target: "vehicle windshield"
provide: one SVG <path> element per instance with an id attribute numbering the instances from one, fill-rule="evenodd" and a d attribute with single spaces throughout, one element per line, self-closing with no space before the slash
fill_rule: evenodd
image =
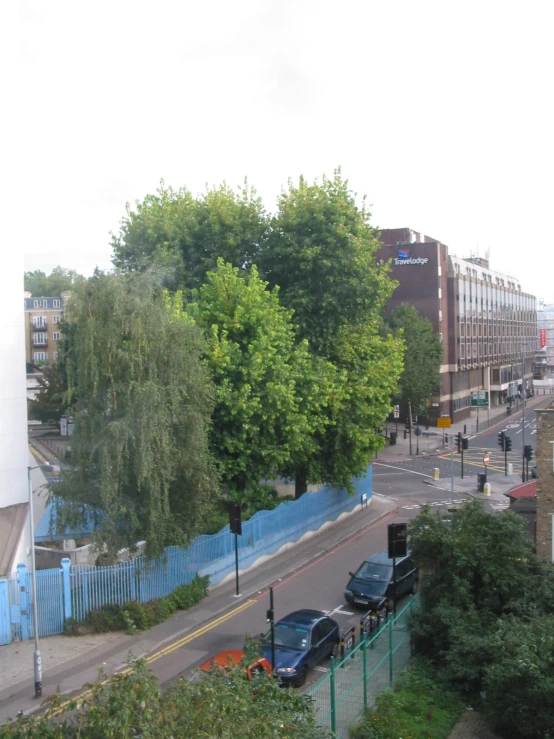
<path id="1" fill-rule="evenodd" d="M 364 562 L 355 574 L 356 578 L 367 580 L 374 582 L 386 582 L 390 577 L 390 567 L 384 565 L 368 562 Z"/>
<path id="2" fill-rule="evenodd" d="M 309 644 L 309 630 L 305 628 L 295 626 L 291 624 L 276 624 L 274 629 L 275 635 L 275 645 L 298 650 L 304 650 L 308 648 Z M 271 632 L 267 632 L 265 639 L 267 641 L 271 641 Z"/>

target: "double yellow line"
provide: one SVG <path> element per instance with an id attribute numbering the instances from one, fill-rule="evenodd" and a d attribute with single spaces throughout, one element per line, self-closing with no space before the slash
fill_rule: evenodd
<path id="1" fill-rule="evenodd" d="M 165 656 L 179 649 L 200 637 L 244 611 L 257 602 L 255 599 L 248 599 L 245 602 L 214 620 L 209 622 L 195 631 L 181 638 L 169 645 L 145 658 L 146 663 L 150 665 Z M 53 716 L 59 715 L 72 701 L 79 701 L 91 695 L 92 691 L 87 690 L 60 704 L 50 715 Z M 115 675 L 123 675 L 128 674 L 132 671 L 132 667 L 127 667 L 113 674 Z M 101 683 L 104 684 L 109 683 L 110 676 Z"/>

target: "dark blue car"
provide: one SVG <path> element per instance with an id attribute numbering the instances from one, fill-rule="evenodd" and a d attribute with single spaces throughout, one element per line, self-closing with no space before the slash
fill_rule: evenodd
<path id="1" fill-rule="evenodd" d="M 289 684 L 299 687 L 304 684 L 309 669 L 317 665 L 327 658 L 338 653 L 338 648 L 340 641 L 340 633 L 338 623 L 321 612 L 314 610 L 300 610 L 292 613 L 275 624 L 275 665 L 273 665 L 273 674 L 279 677 L 283 684 Z M 262 645 L 262 653 L 264 658 L 271 662 L 271 632 L 265 635 Z"/>

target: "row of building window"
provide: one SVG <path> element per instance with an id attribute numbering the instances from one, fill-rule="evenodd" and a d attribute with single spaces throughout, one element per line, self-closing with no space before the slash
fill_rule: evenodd
<path id="1" fill-rule="evenodd" d="M 34 352 L 33 357 L 35 363 L 48 361 L 48 353 L 46 352 Z M 53 359 L 55 362 L 58 358 L 58 352 L 53 352 Z"/>
<path id="2" fill-rule="evenodd" d="M 34 334 L 33 341 L 34 345 L 46 345 L 48 341 L 48 334 L 44 332 L 45 333 L 38 333 Z M 58 331 L 52 333 L 52 337 L 54 341 L 61 341 L 61 333 Z"/>
<path id="3" fill-rule="evenodd" d="M 47 324 L 47 316 L 33 316 L 33 327 L 38 328 L 46 328 Z M 55 324 L 59 324 L 61 316 L 55 314 L 52 318 L 52 322 Z"/>
<path id="4" fill-rule="evenodd" d="M 464 397 L 455 399 L 453 401 L 453 411 L 457 411 L 461 410 L 470 406 L 471 402 L 471 396 L 469 395 Z"/>
<path id="5" fill-rule="evenodd" d="M 483 282 L 492 283 L 492 276 L 490 273 L 482 272 L 480 278 L 477 269 L 469 267 L 466 267 L 466 275 L 471 278 L 482 279 Z M 521 290 L 520 284 L 497 276 L 495 278 L 495 284 L 500 286 L 515 290 Z M 460 265 L 455 262 L 454 267 L 457 274 L 461 273 Z"/>
<path id="6" fill-rule="evenodd" d="M 48 308 L 48 299 L 34 299 L 33 304 L 34 308 Z M 61 308 L 61 299 L 53 299 L 52 304 L 53 308 Z"/>
<path id="7" fill-rule="evenodd" d="M 460 361 L 471 361 L 473 360 L 482 361 L 484 357 L 489 358 L 496 356 L 509 354 L 517 356 L 521 353 L 521 342 L 499 342 L 494 344 L 490 343 L 471 342 L 466 343 L 460 343 L 459 351 Z"/>

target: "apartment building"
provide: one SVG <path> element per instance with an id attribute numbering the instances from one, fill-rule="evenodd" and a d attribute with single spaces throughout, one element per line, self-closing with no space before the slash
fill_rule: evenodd
<path id="1" fill-rule="evenodd" d="M 537 302 L 535 297 L 522 291 L 518 279 L 491 269 L 488 258 L 477 257 L 461 258 L 450 255 L 446 244 L 407 228 L 382 230 L 380 237 L 383 245 L 376 256 L 391 262 L 391 277 L 400 283 L 386 307 L 390 311 L 403 302 L 413 305 L 421 315 L 429 319 L 441 338 L 444 350 L 440 391 L 430 401 L 430 419 L 448 415 L 454 423 L 468 417 L 472 406 L 486 408 L 512 402 L 517 395 L 530 390 L 533 374 L 533 360 L 537 351 Z"/>
<path id="2" fill-rule="evenodd" d="M 554 305 L 546 305 L 540 302 L 537 317 L 537 325 L 539 336 L 538 354 L 535 359 L 534 376 L 536 380 L 546 380 L 550 381 L 554 380 Z"/>
<path id="3" fill-rule="evenodd" d="M 26 292 L 24 302 L 25 306 L 25 335 L 26 357 L 27 363 L 39 366 L 50 365 L 58 359 L 58 342 L 62 339 L 61 326 L 64 313 L 64 309 L 67 298 L 67 292 L 57 297 L 34 297 Z"/>

